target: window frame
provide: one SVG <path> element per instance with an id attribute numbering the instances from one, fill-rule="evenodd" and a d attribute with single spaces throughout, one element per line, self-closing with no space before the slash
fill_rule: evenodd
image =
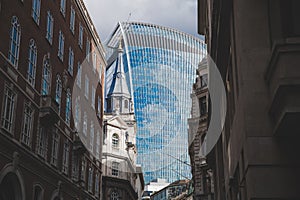
<path id="1" fill-rule="evenodd" d="M 6 84 L 4 89 L 2 113 L 1 116 L 1 127 L 7 131 L 12 134 L 13 133 L 15 116 L 15 112 L 17 101 L 17 93 L 10 87 Z M 7 101 L 9 100 L 9 102 Z M 7 126 L 6 124 L 7 122 Z M 9 96 L 9 99 L 8 98 Z"/>
<path id="2" fill-rule="evenodd" d="M 29 146 L 31 146 L 31 137 L 33 125 L 34 117 L 34 110 L 31 105 L 30 102 L 26 102 L 24 103 L 23 116 L 23 120 L 21 138 L 21 142 L 26 145 Z"/>
<path id="3" fill-rule="evenodd" d="M 64 55 L 64 42 L 65 38 L 64 35 L 60 29 L 59 33 L 59 37 L 58 50 L 58 56 L 61 61 L 63 61 Z"/>
<path id="4" fill-rule="evenodd" d="M 55 166 L 57 166 L 58 162 L 57 163 L 58 159 L 58 156 L 60 144 L 60 136 L 57 132 L 57 128 L 54 132 L 53 130 L 52 136 L 51 157 L 50 163 Z"/>
<path id="5" fill-rule="evenodd" d="M 112 136 L 112 147 L 115 148 L 119 148 L 120 138 L 118 134 L 116 133 L 115 132 Z M 117 137 L 114 137 L 115 136 Z"/>
<path id="6" fill-rule="evenodd" d="M 47 17 L 46 32 L 46 38 L 48 42 L 52 45 L 53 39 L 54 19 L 50 11 L 51 10 L 47 11 Z"/>
<path id="7" fill-rule="evenodd" d="M 51 69 L 50 60 L 49 58 L 45 56 L 43 63 L 42 80 L 41 94 L 44 95 L 49 95 L 51 92 L 51 83 L 52 73 Z M 47 74 L 44 72 L 48 72 L 48 74 Z M 46 88 L 43 87 L 46 86 Z"/>
<path id="8" fill-rule="evenodd" d="M 39 25 L 40 16 L 41 0 L 32 0 L 32 13 L 31 15 L 36 24 Z"/>
<path id="9" fill-rule="evenodd" d="M 111 166 L 112 171 L 111 172 L 112 176 L 114 176 L 119 177 L 120 173 L 119 175 L 119 167 L 120 163 L 115 161 L 112 161 L 112 168 Z"/>
<path id="10" fill-rule="evenodd" d="M 66 139 L 64 143 L 63 152 L 62 167 L 62 172 L 66 175 L 68 175 L 69 166 L 69 162 L 70 146 L 70 142 Z"/>
<path id="11" fill-rule="evenodd" d="M 12 65 L 16 68 L 18 68 L 19 54 L 20 47 L 21 33 L 21 29 L 19 21 L 17 17 L 15 16 L 13 16 L 11 20 L 10 38 L 10 43 L 9 48 L 8 59 Z M 14 52 L 12 52 L 13 50 L 14 48 Z M 16 40 L 13 39 L 15 38 Z"/>
<path id="12" fill-rule="evenodd" d="M 68 71 L 71 76 L 73 76 L 74 64 L 74 52 L 72 48 L 70 46 L 69 48 L 69 54 L 68 67 Z"/>
<path id="13" fill-rule="evenodd" d="M 70 17 L 70 29 L 74 36 L 75 30 L 75 26 L 76 16 L 76 12 L 74 8 L 72 7 L 74 6 L 71 6 Z"/>
<path id="14" fill-rule="evenodd" d="M 37 59 L 37 47 L 35 42 L 34 39 L 31 39 L 29 45 L 28 63 L 27 75 L 27 79 L 31 86 L 35 86 L 36 71 Z"/>

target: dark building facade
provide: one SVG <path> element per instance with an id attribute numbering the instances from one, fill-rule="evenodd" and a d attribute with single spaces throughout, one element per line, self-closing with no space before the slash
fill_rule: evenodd
<path id="1" fill-rule="evenodd" d="M 189 129 L 189 153 L 191 162 L 191 166 L 193 185 L 194 188 L 193 193 L 193 199 L 214 199 L 213 177 L 212 170 L 208 165 L 206 161 L 206 157 L 204 153 L 202 147 L 206 145 L 205 137 L 207 133 L 208 125 L 209 104 L 208 81 L 208 68 L 207 60 L 203 59 L 199 64 L 197 71 L 197 75 L 195 83 L 193 85 L 193 91 L 191 95 L 192 103 L 191 114 L 191 118 L 188 119 Z"/>
<path id="2" fill-rule="evenodd" d="M 36 200 L 83 199 L 100 199 L 101 187 L 101 166 L 102 142 L 103 92 L 103 69 L 106 64 L 102 46 L 82 0 L 58 0 L 54 1 L 30 0 L 0 0 L 0 7 L 0 109 L 1 118 L 0 129 L 0 200 L 23 200 L 32 199 Z M 100 132 L 94 131 L 90 119 L 81 120 L 85 109 L 72 110 L 73 98 L 73 87 L 83 88 L 87 95 L 85 99 L 94 110 Z M 85 75 L 82 71 L 82 62 L 86 66 L 94 67 L 98 71 L 91 78 L 99 80 L 96 88 L 92 87 Z M 88 130 L 87 138 L 94 138 L 92 152 L 80 139 L 80 133 Z"/>
<path id="3" fill-rule="evenodd" d="M 234 200 L 267 199 L 299 199 L 300 178 L 299 159 L 299 123 L 300 117 L 299 113 L 300 51 L 300 26 L 297 22 L 300 16 L 296 8 L 300 7 L 300 2 L 295 0 L 230 0 L 226 1 L 218 0 L 198 0 L 198 32 L 205 35 L 208 48 L 208 52 L 217 65 L 222 75 L 227 95 L 227 114 L 224 128 L 222 134 L 214 148 L 207 157 L 207 163 L 213 168 L 215 192 L 215 199 L 221 200 L 230 199 Z"/>

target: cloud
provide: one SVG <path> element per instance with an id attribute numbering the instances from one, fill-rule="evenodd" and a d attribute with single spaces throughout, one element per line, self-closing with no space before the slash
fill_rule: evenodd
<path id="1" fill-rule="evenodd" d="M 197 0 L 84 0 L 85 4 L 89 11 L 91 17 L 96 27 L 102 41 L 106 41 L 105 40 L 113 30 L 119 21 L 128 21 L 128 17 L 130 21 L 138 21 L 156 24 L 177 29 L 184 32 L 197 36 Z"/>

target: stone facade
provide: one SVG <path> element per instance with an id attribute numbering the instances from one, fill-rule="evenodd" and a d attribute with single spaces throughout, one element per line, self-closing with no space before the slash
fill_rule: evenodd
<path id="1" fill-rule="evenodd" d="M 208 52 L 217 65 L 222 75 L 227 95 L 227 114 L 224 128 L 222 134 L 214 148 L 207 158 L 208 164 L 213 170 L 215 186 L 215 199 L 220 200 L 230 199 L 234 200 L 267 199 L 299 199 L 300 178 L 299 159 L 299 123 L 300 117 L 299 94 L 300 71 L 299 67 L 300 59 L 300 27 L 298 21 L 300 15 L 296 8 L 300 6 L 299 1 L 291 0 L 286 1 L 280 0 L 271 1 L 247 0 L 231 0 L 227 1 L 215 0 L 198 0 L 198 32 L 205 35 L 208 48 Z"/>
<path id="2" fill-rule="evenodd" d="M 96 135 L 94 146 L 98 156 L 87 150 L 78 136 L 82 130 L 75 126 L 72 114 L 72 89 L 74 85 L 78 67 L 88 56 L 93 57 L 89 53 L 93 51 L 97 58 L 94 66 L 100 74 L 95 74 L 99 83 L 94 94 L 99 100 L 94 106 L 90 97 L 89 104 L 97 110 L 97 119 L 93 122 L 102 128 L 103 118 L 103 81 L 98 78 L 103 76 L 104 68 L 106 64 L 101 43 L 82 1 L 78 0 L 59 1 L 27 0 L 20 0 L 6 1 L 0 0 L 0 7 L 0 97 L 0 112 L 1 116 L 0 131 L 0 199 L 18 199 L 23 200 L 31 199 L 42 200 L 100 199 L 101 187 L 101 177 L 102 171 L 101 166 L 102 142 L 97 146 L 97 140 L 102 141 L 102 132 Z M 81 128 L 83 121 L 78 121 Z M 91 90 L 92 86 L 88 85 L 87 89 Z M 90 91 L 88 98 L 94 92 Z M 91 119 L 87 119 L 89 125 Z"/>
<path id="3" fill-rule="evenodd" d="M 212 199 L 214 191 L 213 192 L 213 187 L 212 172 L 206 162 L 206 158 L 203 152 L 203 148 L 206 143 L 205 138 L 208 126 L 208 117 L 209 97 L 207 83 L 208 85 L 208 75 L 207 62 L 205 58 L 199 64 L 197 71 L 197 76 L 196 81 L 193 86 L 193 91 L 191 95 L 192 101 L 191 117 L 188 121 L 189 125 L 189 153 L 191 161 L 192 177 L 194 190 L 193 193 L 193 199 Z"/>

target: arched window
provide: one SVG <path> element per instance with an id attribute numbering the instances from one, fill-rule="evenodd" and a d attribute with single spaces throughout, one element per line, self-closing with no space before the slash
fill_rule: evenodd
<path id="1" fill-rule="evenodd" d="M 71 109 L 71 93 L 69 88 L 67 89 L 66 102 L 66 107 L 65 116 L 65 120 L 68 125 L 70 125 Z"/>
<path id="2" fill-rule="evenodd" d="M 112 136 L 112 146 L 116 148 L 120 147 L 119 146 L 119 138 L 118 134 L 114 133 Z"/>
<path id="3" fill-rule="evenodd" d="M 34 188 L 34 195 L 33 200 L 43 200 L 43 190 L 41 186 L 37 185 L 35 185 Z"/>
<path id="4" fill-rule="evenodd" d="M 11 22 L 10 42 L 9 56 L 8 57 L 13 66 L 15 66 L 17 69 L 18 64 L 19 54 L 20 40 L 21 34 L 21 30 L 19 22 L 17 17 L 15 16 L 13 16 Z"/>
<path id="5" fill-rule="evenodd" d="M 59 113 L 60 111 L 61 99 L 62 87 L 62 83 L 60 75 L 57 75 L 56 80 L 56 88 L 55 99 L 59 106 Z"/>
<path id="6" fill-rule="evenodd" d="M 50 91 L 51 83 L 51 75 L 50 60 L 49 58 L 45 58 L 43 63 L 43 67 L 42 82 L 42 95 L 49 95 Z"/>
<path id="7" fill-rule="evenodd" d="M 37 58 L 37 48 L 34 40 L 32 38 L 30 41 L 29 47 L 28 64 L 27 78 L 29 82 L 33 87 L 35 83 L 36 68 Z"/>
<path id="8" fill-rule="evenodd" d="M 110 200 L 119 200 L 120 198 L 119 197 L 119 193 L 115 190 L 113 191 L 112 192 L 110 196 Z"/>

